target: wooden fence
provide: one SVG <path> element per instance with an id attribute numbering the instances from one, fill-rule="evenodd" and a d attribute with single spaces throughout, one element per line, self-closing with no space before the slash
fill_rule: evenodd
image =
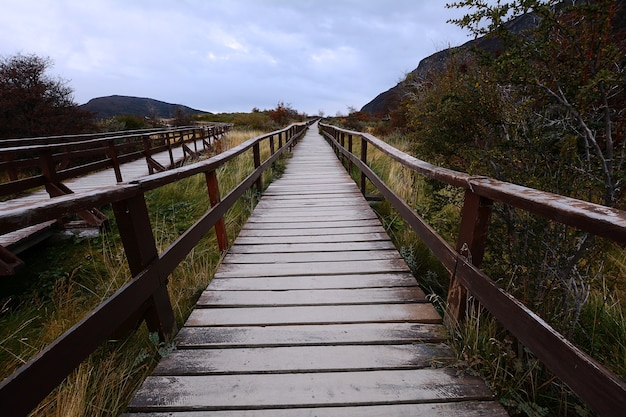
<path id="1" fill-rule="evenodd" d="M 246 191 L 254 186 L 261 190 L 261 174 L 304 133 L 308 124 L 294 124 L 284 129 L 250 139 L 242 144 L 204 161 L 148 176 L 131 182 L 100 188 L 92 191 L 61 196 L 35 206 L 4 211 L 0 217 L 0 235 L 84 209 L 112 204 L 132 277 L 125 285 L 74 326 L 0 383 L 0 400 L 3 415 L 22 416 L 34 408 L 95 349 L 113 335 L 131 331 L 143 319 L 151 332 L 158 332 L 163 340 L 169 340 L 177 330 L 167 288 L 168 276 L 210 229 L 215 228 L 220 250 L 225 251 L 229 245 L 222 217 Z M 195 175 L 205 175 L 211 208 L 160 255 L 157 250 L 144 195 L 149 191 Z M 255 170 L 225 197 L 220 196 L 216 173 L 218 168 L 245 152 L 252 152 Z M 269 141 L 270 155 L 265 161 L 261 161 L 260 145 L 264 141 Z"/>
<path id="2" fill-rule="evenodd" d="M 120 165 L 145 157 L 150 173 L 164 171 L 164 167 L 152 158 L 155 153 L 169 152 L 171 166 L 175 163 L 172 151 L 174 147 L 182 147 L 185 158 L 211 148 L 214 140 L 230 129 L 230 124 L 220 124 L 209 127 L 187 127 L 162 130 L 154 129 L 104 134 L 96 134 L 17 139 L 7 139 L 0 141 L 0 173 L 5 177 L 0 185 L 0 197 L 10 196 L 43 186 L 54 196 L 69 193 L 61 184 L 64 180 L 83 176 L 89 173 L 113 167 L 117 182 L 123 182 Z M 198 144 L 201 140 L 203 149 L 198 149 Z"/>
<path id="3" fill-rule="evenodd" d="M 477 177 L 432 165 L 404 153 L 369 134 L 342 129 L 326 124 L 320 124 L 324 135 L 341 157 L 346 159 L 361 172 L 360 186 L 364 195 L 367 178 L 390 203 L 443 264 L 452 277 L 447 303 L 446 322 L 451 325 L 464 318 L 468 292 L 477 300 L 506 328 L 558 377 L 570 387 L 593 410 L 601 416 L 623 416 L 626 409 L 626 383 L 605 368 L 575 346 L 520 302 L 500 288 L 480 268 L 486 244 L 493 202 L 500 202 L 566 225 L 626 244 L 626 212 L 485 177 Z M 455 250 L 404 201 L 393 192 L 373 171 L 367 164 L 367 153 L 369 144 L 407 168 L 436 181 L 464 189 L 465 195 L 459 234 Z M 360 158 L 353 153 L 356 139 L 358 143 Z"/>

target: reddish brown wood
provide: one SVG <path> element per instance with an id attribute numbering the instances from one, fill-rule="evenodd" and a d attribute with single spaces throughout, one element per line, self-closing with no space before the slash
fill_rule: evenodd
<path id="1" fill-rule="evenodd" d="M 210 171 L 206 173 L 206 179 L 210 203 L 213 208 L 222 201 L 221 200 L 217 176 L 215 171 Z M 225 224 L 222 216 L 215 225 L 215 229 L 219 250 L 222 252 L 228 250 L 228 239 Z"/>
<path id="2" fill-rule="evenodd" d="M 361 160 L 366 167 L 367 165 L 367 141 L 361 139 Z M 366 179 L 367 177 L 365 173 L 361 169 L 360 184 L 360 189 L 362 194 L 365 195 L 366 193 Z"/>
<path id="3" fill-rule="evenodd" d="M 480 268 L 484 254 L 491 214 L 493 202 L 474 193 L 470 190 L 466 190 L 456 251 L 478 268 Z M 449 329 L 454 329 L 465 317 L 468 299 L 466 287 L 462 284 L 454 271 L 451 275 L 446 308 L 446 322 Z"/>
<path id="4" fill-rule="evenodd" d="M 253 146 L 253 156 L 254 166 L 256 170 L 260 167 L 261 163 L 260 146 L 258 142 L 256 142 Z M 262 179 L 263 178 L 259 176 L 255 183 L 255 186 L 258 193 L 261 193 L 263 189 Z"/>
<path id="5" fill-rule="evenodd" d="M 116 219 L 124 247 L 131 274 L 138 277 L 147 267 L 158 259 L 158 253 L 153 235 L 148 212 L 143 193 L 130 199 L 115 203 L 113 206 Z M 146 314 L 146 324 L 151 331 L 158 331 L 163 340 L 170 340 L 177 331 L 176 322 L 167 291 L 167 275 L 163 274 L 159 278 L 160 284 L 150 298 L 150 307 Z"/>

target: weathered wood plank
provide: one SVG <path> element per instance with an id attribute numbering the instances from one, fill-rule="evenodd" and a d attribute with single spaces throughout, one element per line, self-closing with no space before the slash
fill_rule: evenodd
<path id="1" fill-rule="evenodd" d="M 222 264 L 215 276 L 222 277 L 245 277 L 264 276 L 268 277 L 275 276 L 310 275 L 363 274 L 385 272 L 407 272 L 408 268 L 402 259 L 352 261 L 320 262 L 283 263 L 263 264 Z"/>
<path id="2" fill-rule="evenodd" d="M 350 250 L 356 251 L 363 250 L 391 250 L 396 248 L 391 241 L 370 241 L 368 242 L 332 243 L 328 243 L 318 244 L 314 243 L 310 244 L 304 243 L 299 244 L 295 243 L 275 244 L 244 245 L 237 242 L 229 249 L 229 253 L 234 254 L 272 253 L 286 253 L 309 252 L 332 252 Z"/>
<path id="3" fill-rule="evenodd" d="M 446 340 L 446 331 L 441 324 L 399 322 L 397 323 L 368 323 L 346 324 L 312 325 L 290 325 L 262 327 L 258 326 L 218 327 L 183 327 L 176 337 L 176 345 L 182 348 L 235 347 L 248 347 L 255 346 L 260 347 L 324 345 L 400 344 L 417 342 L 424 343 L 439 343 Z"/>
<path id="4" fill-rule="evenodd" d="M 242 231 L 253 230 L 283 230 L 294 229 L 303 230 L 303 234 L 307 232 L 303 229 L 318 229 L 323 228 L 327 230 L 339 228 L 348 228 L 355 229 L 363 227 L 375 227 L 381 225 L 378 219 L 349 219 L 345 216 L 338 218 L 332 223 L 327 222 L 324 218 L 306 217 L 295 218 L 286 216 L 281 220 L 278 218 L 270 219 L 266 218 L 262 219 L 257 219 L 253 222 L 247 222 Z"/>
<path id="5" fill-rule="evenodd" d="M 391 288 L 338 289 L 312 290 L 254 291 L 205 290 L 201 295 L 197 303 L 197 307 L 238 307 L 242 306 L 249 307 L 272 306 L 316 306 L 331 305 L 370 304 L 368 305 L 399 303 L 417 303 L 426 302 L 425 295 L 419 287 L 395 287 Z"/>
<path id="6" fill-rule="evenodd" d="M 250 291 L 261 290 L 267 291 L 274 290 L 279 291 L 305 289 L 342 289 L 375 288 L 406 287 L 417 286 L 417 282 L 411 274 L 405 273 L 392 273 L 390 274 L 344 275 L 310 276 L 263 277 L 231 278 L 214 278 L 209 288 L 214 291 L 227 290 L 246 290 Z"/>
<path id="7" fill-rule="evenodd" d="M 340 227 L 310 228 L 306 230 L 306 236 L 321 235 L 340 235 L 360 233 L 360 234 L 369 233 L 385 233 L 384 229 L 380 226 L 369 226 L 365 227 L 356 228 L 346 227 L 342 228 Z M 303 232 L 296 229 L 272 229 L 268 230 L 243 228 L 240 233 L 239 237 L 253 237 L 257 236 L 266 237 L 273 237 L 302 236 Z"/>
<path id="8" fill-rule="evenodd" d="M 455 370 L 439 369 L 420 369 L 414 370 L 314 373 L 261 375 L 164 376 L 149 376 L 131 402 L 129 408 L 135 411 L 151 410 L 157 407 L 162 410 L 212 410 L 226 408 L 241 409 L 350 405 L 370 405 L 397 402 L 436 402 L 441 400 L 454 401 L 491 399 L 491 394 L 481 379 L 469 376 L 457 377 Z"/>
<path id="9" fill-rule="evenodd" d="M 389 260 L 402 259 L 399 253 L 395 250 L 382 250 L 374 251 L 366 250 L 356 251 L 314 252 L 280 253 L 264 253 L 258 254 L 248 253 L 244 254 L 230 253 L 223 259 L 223 264 L 273 264 L 292 263 L 315 262 L 361 261 L 362 260 Z"/>
<path id="10" fill-rule="evenodd" d="M 297 346 L 266 348 L 200 349 L 188 349 L 171 352 L 167 357 L 163 358 L 154 370 L 153 375 L 199 375 L 222 374 L 264 373 L 357 371 L 392 369 L 416 369 L 449 364 L 453 357 L 453 353 L 450 348 L 443 344 L 423 344 L 390 345 Z"/>
<path id="11" fill-rule="evenodd" d="M 347 242 L 345 243 L 358 242 L 387 241 L 390 239 L 384 231 L 371 233 L 359 233 L 332 235 L 323 234 L 321 235 L 308 235 L 268 236 L 249 236 L 240 234 L 236 241 L 236 244 L 288 244 L 311 243 L 330 243 Z"/>
<path id="12" fill-rule="evenodd" d="M 336 324 L 386 322 L 407 322 L 436 324 L 441 323 L 441 318 L 431 304 L 381 304 L 369 306 L 365 305 L 319 306 L 275 307 L 225 308 L 213 308 L 195 309 L 188 318 L 185 326 L 235 326 L 268 325 L 323 324 Z"/>
<path id="13" fill-rule="evenodd" d="M 380 405 L 372 406 L 338 407 L 296 408 L 282 409 L 254 410 L 200 411 L 172 412 L 154 412 L 142 413 L 140 417 L 281 417 L 417 417 L 448 417 L 452 416 L 475 417 L 508 417 L 508 415 L 498 403 L 493 401 L 466 401 L 468 402 L 409 404 Z M 131 417 L 131 414 L 125 414 L 121 417 Z"/>

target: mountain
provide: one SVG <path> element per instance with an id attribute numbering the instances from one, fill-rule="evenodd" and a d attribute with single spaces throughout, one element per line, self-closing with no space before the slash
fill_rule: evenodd
<path id="1" fill-rule="evenodd" d="M 480 49 L 488 52 L 497 53 L 502 50 L 502 46 L 501 41 L 492 37 L 482 37 L 467 42 L 463 45 L 443 50 L 421 60 L 418 65 L 406 78 L 417 79 L 425 79 L 429 73 L 443 70 L 452 53 L 469 52 L 474 48 Z M 395 86 L 386 91 L 381 93 L 368 103 L 362 107 L 361 111 L 371 115 L 382 115 L 387 114 L 401 102 L 405 81 L 403 80 Z M 518 17 L 506 23 L 506 26 L 514 33 L 519 33 L 525 30 L 536 26 L 538 22 L 537 17 L 530 14 L 526 14 Z"/>
<path id="2" fill-rule="evenodd" d="M 210 113 L 204 111 L 177 104 L 173 104 L 148 98 L 143 98 L 114 95 L 112 96 L 95 98 L 84 104 L 78 107 L 96 113 L 96 117 L 100 119 L 124 115 L 145 116 L 149 116 L 153 115 L 160 118 L 170 118 L 174 116 L 175 112 L 179 108 L 183 110 L 185 114 L 205 114 Z"/>

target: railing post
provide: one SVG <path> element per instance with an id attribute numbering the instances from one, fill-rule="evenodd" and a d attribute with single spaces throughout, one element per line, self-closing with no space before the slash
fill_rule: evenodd
<path id="1" fill-rule="evenodd" d="M 367 142 L 362 136 L 361 138 L 361 160 L 366 166 L 367 164 Z M 361 170 L 360 187 L 361 191 L 363 195 L 366 195 L 366 177 L 365 173 Z"/>
<path id="2" fill-rule="evenodd" d="M 270 154 L 273 155 L 274 155 L 275 151 L 274 137 L 275 136 L 271 135 L 269 137 L 270 150 Z"/>
<path id="3" fill-rule="evenodd" d="M 109 140 L 107 141 L 108 147 L 109 157 L 113 166 L 114 171 L 117 183 L 121 183 L 123 181 L 122 177 L 119 163 L 117 157 L 117 152 L 115 146 L 114 140 Z"/>
<path id="4" fill-rule="evenodd" d="M 353 143 L 351 134 L 349 134 L 348 137 L 348 151 L 351 155 L 352 153 L 352 145 Z M 349 159 L 348 164 L 348 171 L 350 175 L 352 174 L 353 164 L 351 159 Z"/>
<path id="5" fill-rule="evenodd" d="M 131 273 L 133 277 L 138 276 L 147 266 L 158 259 L 158 254 L 143 193 L 141 193 L 130 199 L 113 203 L 114 212 Z M 144 317 L 148 328 L 151 332 L 158 331 L 161 338 L 167 341 L 171 339 L 177 331 L 177 327 L 167 288 L 167 277 L 160 277 L 160 287 L 150 297 L 149 306 Z"/>
<path id="6" fill-rule="evenodd" d="M 340 143 L 341 147 L 345 149 L 345 132 L 341 132 L 340 135 Z M 339 152 L 340 157 L 343 165 L 344 161 L 345 163 L 345 158 L 343 154 L 344 153 Z"/>
<path id="7" fill-rule="evenodd" d="M 154 172 L 154 170 L 152 166 L 149 161 L 151 158 L 151 150 L 150 141 L 147 135 L 142 135 L 142 138 L 145 156 L 147 165 L 148 165 L 148 171 L 151 176 Z"/>
<path id="8" fill-rule="evenodd" d="M 211 207 L 213 207 L 218 204 L 221 200 L 217 176 L 215 171 L 211 171 L 205 173 L 210 203 Z M 220 252 L 225 252 L 228 248 L 228 241 L 227 234 L 223 217 L 216 222 L 214 227 Z"/>
<path id="9" fill-rule="evenodd" d="M 260 146 L 259 142 L 256 142 L 253 146 L 253 153 L 254 165 L 255 169 L 259 168 L 261 164 L 260 150 Z M 255 181 L 255 185 L 258 193 L 261 193 L 263 188 L 262 187 L 262 176 L 261 176 Z"/>
<path id="10" fill-rule="evenodd" d="M 469 189 L 465 193 L 464 203 L 462 211 L 461 223 L 457 245 L 457 252 L 475 266 L 479 269 L 483 259 L 492 209 L 493 201 L 487 198 L 477 195 Z M 450 280 L 445 318 L 445 322 L 448 328 L 452 328 L 464 319 L 466 314 L 466 308 L 468 300 L 467 295 L 467 290 L 461 283 L 458 277 L 453 274 Z"/>
<path id="11" fill-rule="evenodd" d="M 282 132 L 279 132 L 278 134 L 278 138 L 279 148 L 282 148 L 283 144 L 282 146 Z"/>

